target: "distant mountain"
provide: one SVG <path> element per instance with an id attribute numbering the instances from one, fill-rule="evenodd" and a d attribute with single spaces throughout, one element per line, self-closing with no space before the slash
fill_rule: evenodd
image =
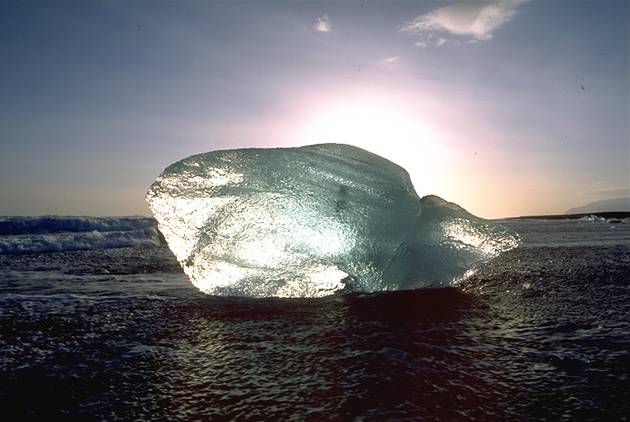
<path id="1" fill-rule="evenodd" d="M 630 197 L 624 197 L 622 198 L 618 198 L 598 201 L 594 202 L 578 207 L 573 208 L 566 211 L 565 214 L 571 214 L 592 213 L 614 211 L 621 211 L 630 212 Z"/>

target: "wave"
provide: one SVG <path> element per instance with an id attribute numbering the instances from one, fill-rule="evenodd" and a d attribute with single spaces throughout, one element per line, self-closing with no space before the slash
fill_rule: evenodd
<path id="1" fill-rule="evenodd" d="M 143 217 L 70 217 L 47 216 L 43 217 L 0 217 L 0 254 L 12 254 L 53 252 L 130 247 L 155 246 L 161 245 L 163 241 L 154 219 Z"/>
<path id="2" fill-rule="evenodd" d="M 0 235 L 40 234 L 64 232 L 82 232 L 97 231 L 101 232 L 138 230 L 155 227 L 156 223 L 153 218 L 143 217 L 89 217 L 44 216 L 40 217 L 0 217 Z"/>

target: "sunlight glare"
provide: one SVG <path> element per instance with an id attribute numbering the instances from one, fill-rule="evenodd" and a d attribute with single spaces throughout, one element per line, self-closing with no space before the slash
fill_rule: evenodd
<path id="1" fill-rule="evenodd" d="M 337 103 L 316 109 L 308 115 L 302 127 L 301 141 L 303 145 L 330 142 L 350 144 L 380 155 L 405 168 L 409 173 L 418 195 L 439 194 L 444 191 L 445 183 L 449 173 L 445 150 L 440 143 L 436 132 L 432 130 L 429 124 L 402 104 L 382 101 L 362 101 L 358 100 Z"/>

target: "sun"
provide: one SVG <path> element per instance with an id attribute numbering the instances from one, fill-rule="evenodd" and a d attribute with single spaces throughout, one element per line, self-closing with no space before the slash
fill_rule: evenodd
<path id="1" fill-rule="evenodd" d="M 300 140 L 304 145 L 328 142 L 351 144 L 382 156 L 405 168 L 409 173 L 418 194 L 439 193 L 443 191 L 449 173 L 446 151 L 437 134 L 420 114 L 397 102 L 373 99 L 361 99 L 357 100 L 338 101 L 333 104 L 325 104 L 312 110 L 304 120 Z"/>

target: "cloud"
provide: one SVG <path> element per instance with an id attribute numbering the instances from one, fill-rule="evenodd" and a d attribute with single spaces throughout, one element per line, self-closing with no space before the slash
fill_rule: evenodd
<path id="1" fill-rule="evenodd" d="M 490 40 L 496 30 L 513 19 L 518 12 L 518 7 L 529 0 L 465 0 L 458 3 L 435 9 L 425 14 L 418 16 L 401 27 L 400 31 L 418 34 L 417 46 L 421 47 L 451 45 L 458 45 L 462 43 L 462 38 L 465 42 L 472 43 Z M 460 39 L 446 38 L 450 35 L 460 37 Z"/>
<path id="2" fill-rule="evenodd" d="M 399 62 L 400 58 L 399 56 L 392 56 L 382 59 L 381 62 L 382 64 L 386 64 L 390 65 L 395 64 Z"/>
<path id="3" fill-rule="evenodd" d="M 313 26 L 314 30 L 320 32 L 331 32 L 332 30 L 332 24 L 331 26 L 330 18 L 325 14 L 323 14 L 316 18 L 315 22 Z"/>
<path id="4" fill-rule="evenodd" d="M 395 55 L 397 56 L 392 56 L 386 57 L 378 61 L 378 66 L 384 69 L 391 70 L 397 69 L 400 62 L 400 56 Z"/>

